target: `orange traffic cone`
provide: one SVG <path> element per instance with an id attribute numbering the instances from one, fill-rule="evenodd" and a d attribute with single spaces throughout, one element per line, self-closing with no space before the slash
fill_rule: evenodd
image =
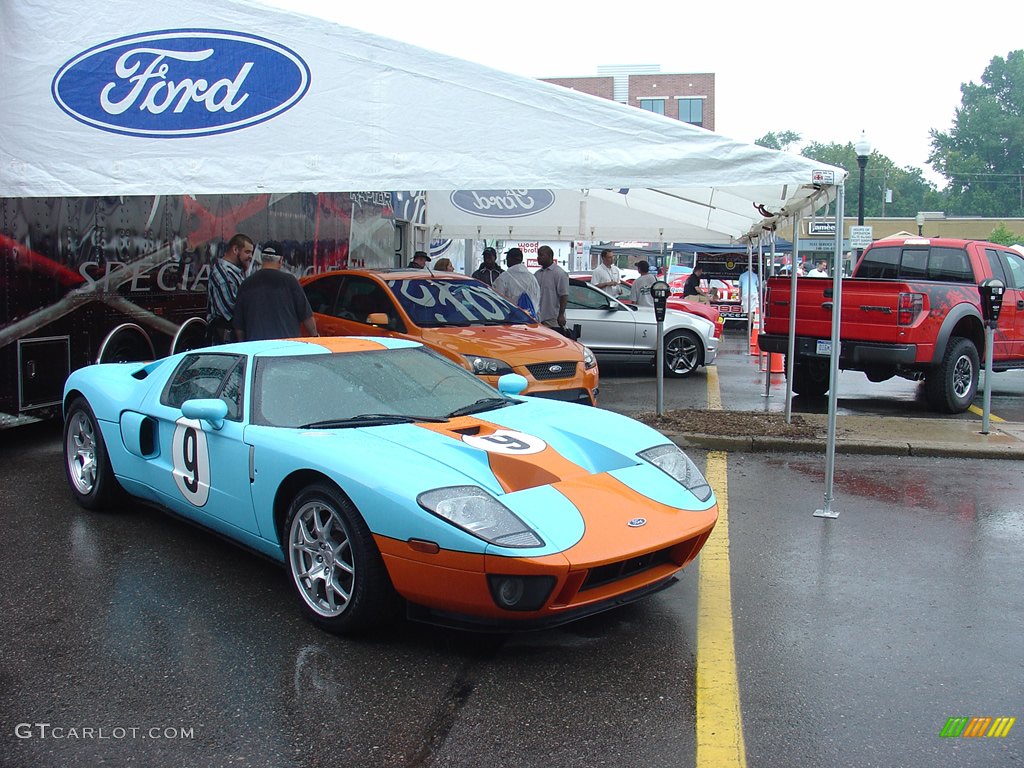
<path id="1" fill-rule="evenodd" d="M 752 320 L 749 344 L 749 354 L 754 355 L 760 355 L 760 350 L 758 342 L 759 324 L 759 316 L 756 308 L 752 310 Z"/>
<path id="2" fill-rule="evenodd" d="M 769 363 L 770 369 L 770 373 L 779 374 L 785 372 L 784 363 L 784 356 L 780 353 L 773 352 L 769 354 L 770 359 Z"/>

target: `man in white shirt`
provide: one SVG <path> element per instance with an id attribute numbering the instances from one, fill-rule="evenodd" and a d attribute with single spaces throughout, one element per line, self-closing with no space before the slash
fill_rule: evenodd
<path id="1" fill-rule="evenodd" d="M 740 290 L 740 298 L 743 311 L 748 312 L 759 307 L 759 279 L 756 273 L 750 270 L 745 270 L 739 277 L 737 282 Z"/>
<path id="2" fill-rule="evenodd" d="M 818 260 L 814 268 L 809 271 L 806 276 L 811 277 L 828 277 L 827 266 L 827 260 Z"/>
<path id="3" fill-rule="evenodd" d="M 650 291 L 651 287 L 657 280 L 655 275 L 650 274 L 649 269 L 649 262 L 643 260 L 636 262 L 636 268 L 641 275 L 633 281 L 631 288 L 630 297 L 633 302 L 639 306 L 654 307 L 654 302 Z"/>
<path id="4" fill-rule="evenodd" d="M 537 280 L 527 268 L 523 262 L 524 258 L 522 250 L 516 246 L 507 251 L 506 256 L 507 269 L 496 276 L 491 285 L 492 289 L 507 299 L 512 303 L 525 308 L 522 298 L 525 293 L 532 307 L 535 317 L 540 303 L 540 288 Z"/>
<path id="5" fill-rule="evenodd" d="M 614 265 L 614 254 L 612 250 L 606 249 L 601 252 L 601 263 L 593 270 L 591 284 L 616 297 L 622 295 L 624 286 L 621 280 L 621 275 L 618 267 Z"/>

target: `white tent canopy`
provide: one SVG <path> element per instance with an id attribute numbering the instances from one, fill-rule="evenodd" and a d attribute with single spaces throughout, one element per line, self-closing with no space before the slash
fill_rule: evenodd
<path id="1" fill-rule="evenodd" d="M 846 172 L 797 156 L 737 142 L 688 124 L 528 78 L 519 77 L 313 18 L 236 0 L 191 0 L 141 5 L 133 0 L 110 0 L 100 3 L 64 0 L 3 0 L 0 95 L 4 108 L 4 138 L 0 145 L 0 197 L 20 197 L 400 190 L 569 190 L 568 207 L 550 227 L 588 236 L 617 212 L 617 237 L 664 232 L 665 239 L 724 240 L 759 231 L 765 213 L 789 216 L 825 203 Z M 428 206 L 438 203 L 438 212 L 427 216 L 446 236 L 476 236 L 477 227 L 441 211 L 441 194 L 432 193 Z M 581 231 L 580 202 L 587 207 Z M 112 29 L 131 32 L 115 38 Z"/>

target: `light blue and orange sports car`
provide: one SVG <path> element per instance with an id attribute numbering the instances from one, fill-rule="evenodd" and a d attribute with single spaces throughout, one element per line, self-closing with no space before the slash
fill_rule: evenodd
<path id="1" fill-rule="evenodd" d="M 327 630 L 343 633 L 369 628 L 405 609 L 410 617 L 457 627 L 513 629 L 556 625 L 649 595 L 674 582 L 676 573 L 696 557 L 718 518 L 715 495 L 700 471 L 682 451 L 657 431 L 626 417 L 595 408 L 519 395 L 526 382 L 514 373 L 501 378 L 498 392 L 460 367 L 415 342 L 388 338 L 346 337 L 240 343 L 185 352 L 151 363 L 100 364 L 74 371 L 64 389 L 64 462 L 73 497 L 87 509 L 109 506 L 131 497 L 160 506 L 283 563 L 308 616 Z"/>

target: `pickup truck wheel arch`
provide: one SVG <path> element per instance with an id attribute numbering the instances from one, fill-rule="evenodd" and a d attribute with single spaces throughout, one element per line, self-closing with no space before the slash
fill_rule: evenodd
<path id="1" fill-rule="evenodd" d="M 951 339 L 941 363 L 928 371 L 925 380 L 925 394 L 929 404 L 934 410 L 950 413 L 961 413 L 970 406 L 977 392 L 980 366 L 978 348 L 970 339 L 955 336 Z"/>
<path id="2" fill-rule="evenodd" d="M 935 366 L 941 365 L 945 357 L 948 347 L 956 337 L 963 337 L 971 340 L 977 349 L 984 349 L 984 325 L 978 309 L 968 304 L 958 304 L 944 318 L 935 342 L 935 346 L 931 363 Z"/>

